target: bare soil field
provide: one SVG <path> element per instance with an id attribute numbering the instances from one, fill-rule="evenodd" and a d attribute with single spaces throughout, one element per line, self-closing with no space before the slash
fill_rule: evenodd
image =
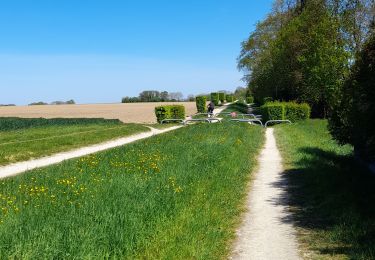
<path id="1" fill-rule="evenodd" d="M 12 117 L 33 118 L 37 118 L 41 117 L 46 118 L 95 118 L 118 119 L 125 123 L 156 123 L 156 118 L 154 112 L 154 107 L 161 105 L 177 104 L 184 105 L 186 110 L 186 115 L 191 115 L 197 112 L 195 102 L 165 102 L 161 103 L 128 103 L 124 104 L 120 103 L 108 104 L 93 104 L 71 105 L 48 105 L 26 106 L 4 107 L 0 107 L 0 117 Z"/>

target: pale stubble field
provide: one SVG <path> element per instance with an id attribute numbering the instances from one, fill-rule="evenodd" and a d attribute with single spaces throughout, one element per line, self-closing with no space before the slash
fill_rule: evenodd
<path id="1" fill-rule="evenodd" d="M 154 112 L 154 108 L 160 105 L 179 104 L 185 106 L 187 116 L 191 115 L 197 112 L 195 102 L 171 102 L 155 103 L 152 102 L 148 103 L 128 103 L 124 104 L 120 103 L 106 104 L 93 104 L 71 105 L 50 105 L 28 106 L 0 107 L 0 117 L 12 117 L 33 118 L 37 118 L 41 117 L 46 118 L 95 118 L 118 119 L 125 123 L 156 123 L 156 118 Z"/>

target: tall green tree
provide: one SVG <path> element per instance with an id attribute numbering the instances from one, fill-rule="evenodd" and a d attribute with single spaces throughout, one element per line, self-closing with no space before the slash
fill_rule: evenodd
<path id="1" fill-rule="evenodd" d="M 350 67 L 354 60 L 355 55 L 361 48 L 363 40 L 368 36 L 368 24 L 370 24 L 374 1 L 370 0 L 308 0 L 304 1 L 290 0 L 277 0 L 271 14 L 263 21 L 258 24 L 255 30 L 246 41 L 242 43 L 242 49 L 238 62 L 239 68 L 245 72 L 245 80 L 259 103 L 266 95 L 281 100 L 288 100 L 293 99 L 307 102 L 312 106 L 313 115 L 322 117 L 326 116 L 336 101 L 335 97 L 340 90 Z M 353 18 L 358 16 L 358 20 Z M 358 39 L 354 43 L 353 39 Z"/>
<path id="2" fill-rule="evenodd" d="M 334 137 L 341 143 L 349 143 L 354 145 L 355 151 L 359 156 L 370 161 L 375 161 L 375 98 L 375 33 L 373 33 L 364 48 L 358 56 L 354 65 L 350 76 L 344 85 L 342 92 L 329 120 L 329 128 Z"/>

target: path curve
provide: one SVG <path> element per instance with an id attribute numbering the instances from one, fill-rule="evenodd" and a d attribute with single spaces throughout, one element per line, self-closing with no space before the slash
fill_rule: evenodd
<path id="1" fill-rule="evenodd" d="M 297 242 L 291 216 L 285 203 L 288 198 L 285 188 L 286 185 L 285 180 L 282 176 L 282 170 L 281 157 L 276 145 L 276 141 L 273 132 L 273 128 L 266 128 L 266 142 L 260 155 L 258 169 L 252 182 L 246 203 L 248 211 L 245 213 L 242 225 L 237 232 L 237 237 L 232 254 L 231 259 L 242 259 L 251 260 L 258 259 L 262 260 L 281 259 L 286 259 L 290 260 L 299 259 Z"/>
<path id="2" fill-rule="evenodd" d="M 59 163 L 65 160 L 81 157 L 87 155 L 101 151 L 113 148 L 127 144 L 156 135 L 171 131 L 182 127 L 184 126 L 175 126 L 166 129 L 160 130 L 150 127 L 151 131 L 133 135 L 126 137 L 117 139 L 94 145 L 89 146 L 66 152 L 57 153 L 53 155 L 40 158 L 12 164 L 0 167 L 0 179 L 20 174 L 26 171 Z"/>

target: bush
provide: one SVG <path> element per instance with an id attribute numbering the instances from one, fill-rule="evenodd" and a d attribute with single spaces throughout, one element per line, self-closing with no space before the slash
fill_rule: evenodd
<path id="1" fill-rule="evenodd" d="M 233 102 L 234 100 L 234 96 L 232 95 L 226 95 L 226 101 L 229 102 Z"/>
<path id="2" fill-rule="evenodd" d="M 274 101 L 273 100 L 273 98 L 271 97 L 264 97 L 262 101 L 262 104 L 266 104 L 266 103 Z"/>
<path id="3" fill-rule="evenodd" d="M 293 102 L 268 102 L 261 107 L 262 118 L 266 121 L 271 120 L 289 120 L 292 122 L 296 122 L 296 121 L 308 119 L 310 116 L 310 112 L 311 110 L 309 105 L 305 103 L 300 104 Z"/>
<path id="4" fill-rule="evenodd" d="M 261 106 L 261 110 L 262 118 L 264 121 L 273 120 L 284 120 L 285 118 L 285 106 L 283 103 L 279 102 L 269 102 Z"/>
<path id="5" fill-rule="evenodd" d="M 254 97 L 250 96 L 246 97 L 246 102 L 247 104 L 251 104 L 254 103 Z"/>
<path id="6" fill-rule="evenodd" d="M 224 103 L 225 99 L 226 101 L 226 97 L 225 93 L 220 92 L 219 95 L 219 101 L 220 99 L 221 103 Z"/>
<path id="7" fill-rule="evenodd" d="M 285 110 L 285 118 L 293 122 L 295 122 L 301 120 L 305 120 L 309 118 L 311 110 L 309 105 L 306 103 L 299 104 L 294 102 L 286 102 L 285 104 L 284 102 Z"/>
<path id="8" fill-rule="evenodd" d="M 215 105 L 215 106 L 219 105 L 219 94 L 220 93 L 215 92 L 211 93 L 211 100 Z"/>
<path id="9" fill-rule="evenodd" d="M 155 114 L 159 123 L 163 120 L 166 119 L 185 119 L 185 107 L 182 105 L 168 105 L 164 106 L 161 106 L 155 107 Z"/>
<path id="10" fill-rule="evenodd" d="M 205 113 L 207 110 L 206 106 L 207 98 L 206 96 L 198 96 L 194 99 L 196 99 L 196 105 L 198 113 Z"/>

